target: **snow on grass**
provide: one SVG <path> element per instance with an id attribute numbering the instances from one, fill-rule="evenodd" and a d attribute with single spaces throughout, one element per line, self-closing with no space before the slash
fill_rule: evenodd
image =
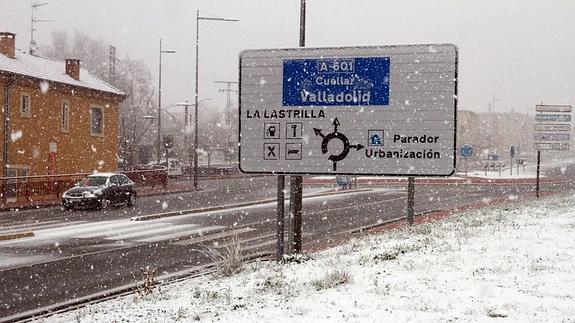
<path id="1" fill-rule="evenodd" d="M 364 321 L 373 322 L 436 321 L 573 322 L 575 314 L 575 197 L 564 196 L 518 204 L 508 204 L 499 208 L 485 209 L 454 215 L 439 221 L 395 230 L 354 240 L 345 245 L 319 253 L 293 258 L 281 265 L 271 262 L 258 262 L 247 265 L 241 273 L 229 278 L 205 277 L 168 285 L 146 297 L 129 296 L 98 304 L 48 319 L 49 322 L 62 321 L 103 322 L 117 321 L 128 322 L 213 321 L 232 322 L 303 322 Z"/>

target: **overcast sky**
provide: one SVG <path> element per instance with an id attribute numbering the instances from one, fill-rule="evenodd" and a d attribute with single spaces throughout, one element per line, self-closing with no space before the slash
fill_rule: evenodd
<path id="1" fill-rule="evenodd" d="M 307 0 L 307 47 L 436 43 L 455 43 L 460 49 L 459 108 L 485 112 L 490 102 L 496 97 L 496 111 L 512 110 L 533 113 L 535 103 L 575 104 L 575 0 L 540 1 L 534 0 L 456 0 L 444 1 L 422 0 Z M 119 57 L 127 55 L 146 61 L 157 79 L 159 39 L 163 38 L 164 49 L 176 49 L 177 54 L 163 56 L 163 102 L 167 105 L 187 99 L 193 100 L 194 69 L 195 13 L 198 8 L 203 15 L 238 18 L 239 22 L 200 21 L 200 98 L 212 98 L 211 105 L 225 106 L 225 95 L 218 92 L 217 80 L 238 81 L 238 55 L 241 49 L 298 47 L 299 0 L 97 0 L 41 0 L 50 3 L 37 9 L 38 19 L 52 19 L 56 22 L 38 24 L 36 38 L 40 45 L 49 43 L 51 31 L 65 29 L 71 31 L 76 29 L 115 45 Z M 17 32 L 17 47 L 27 50 L 30 34 L 30 0 L 0 0 L 0 31 Z"/>

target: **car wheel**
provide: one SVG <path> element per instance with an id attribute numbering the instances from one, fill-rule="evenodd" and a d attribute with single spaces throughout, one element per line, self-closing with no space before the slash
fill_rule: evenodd
<path id="1" fill-rule="evenodd" d="M 64 203 L 63 208 L 64 210 L 69 211 L 73 210 L 73 206 L 65 204 Z"/>
<path id="2" fill-rule="evenodd" d="M 102 199 L 100 202 L 100 209 L 108 209 L 110 206 L 110 201 L 107 199 Z"/>
<path id="3" fill-rule="evenodd" d="M 136 195 L 134 194 L 130 194 L 128 198 L 128 203 L 127 201 L 128 206 L 134 206 L 136 203 Z"/>

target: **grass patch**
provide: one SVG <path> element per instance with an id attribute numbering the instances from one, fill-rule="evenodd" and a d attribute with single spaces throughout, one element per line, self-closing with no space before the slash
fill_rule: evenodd
<path id="1" fill-rule="evenodd" d="M 241 243 L 238 234 L 234 234 L 232 238 L 224 247 L 219 249 L 211 248 L 206 248 L 207 250 L 201 252 L 212 260 L 216 265 L 215 275 L 221 277 L 229 277 L 238 273 L 241 272 L 243 265 L 243 257 L 241 249 Z"/>
<path id="2" fill-rule="evenodd" d="M 317 290 L 321 290 L 333 288 L 342 285 L 350 283 L 352 279 L 350 272 L 342 269 L 337 269 L 330 272 L 325 273 L 323 277 L 312 281 L 311 283 L 313 287 Z"/>

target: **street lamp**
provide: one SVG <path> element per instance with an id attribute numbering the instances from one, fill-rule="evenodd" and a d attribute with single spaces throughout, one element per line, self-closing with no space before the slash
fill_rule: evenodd
<path id="1" fill-rule="evenodd" d="M 193 156 L 192 149 L 190 149 L 189 140 L 188 141 L 190 131 L 189 130 L 189 119 L 190 121 L 189 114 L 189 106 L 190 106 L 194 105 L 190 103 L 186 100 L 184 101 L 186 102 L 174 104 L 177 106 L 184 106 L 185 110 L 185 114 L 184 135 L 184 139 L 188 153 L 189 165 L 190 165 L 189 169 L 188 178 L 192 177 L 191 176 L 191 168 Z M 196 103 L 198 104 L 202 103 L 204 101 L 211 100 L 211 98 L 205 98 Z M 196 128 L 197 126 L 197 121 L 196 123 Z M 197 136 L 197 132 L 196 130 L 196 134 Z"/>
<path id="2" fill-rule="evenodd" d="M 495 103 L 501 101 L 501 99 L 495 97 L 495 94 L 493 94 L 492 98 L 491 113 L 492 111 L 491 126 L 491 134 L 490 149 L 492 153 L 497 147 L 495 144 L 495 136 L 496 132 L 495 127 L 495 120 L 497 117 L 495 110 Z"/>
<path id="3" fill-rule="evenodd" d="M 240 21 L 236 19 L 226 18 L 208 17 L 200 16 L 199 10 L 197 10 L 196 21 L 196 44 L 195 77 L 195 103 L 194 107 L 195 111 L 194 113 L 195 117 L 195 123 L 194 146 L 193 152 L 194 154 L 194 180 L 193 182 L 194 188 L 197 188 L 198 166 L 198 160 L 197 158 L 198 154 L 197 150 L 198 150 L 198 97 L 199 93 L 198 88 L 198 80 L 199 70 L 198 66 L 199 58 L 199 20 L 220 21 L 230 21 L 228 22 Z"/>
<path id="4" fill-rule="evenodd" d="M 177 53 L 173 50 L 162 50 L 162 39 L 160 39 L 159 62 L 159 75 L 158 98 L 158 111 L 157 120 L 158 118 L 157 126 L 158 124 L 157 133 L 157 163 L 160 164 L 161 150 L 161 102 L 162 86 L 161 88 L 162 80 L 162 54 L 171 53 L 169 54 Z"/>

